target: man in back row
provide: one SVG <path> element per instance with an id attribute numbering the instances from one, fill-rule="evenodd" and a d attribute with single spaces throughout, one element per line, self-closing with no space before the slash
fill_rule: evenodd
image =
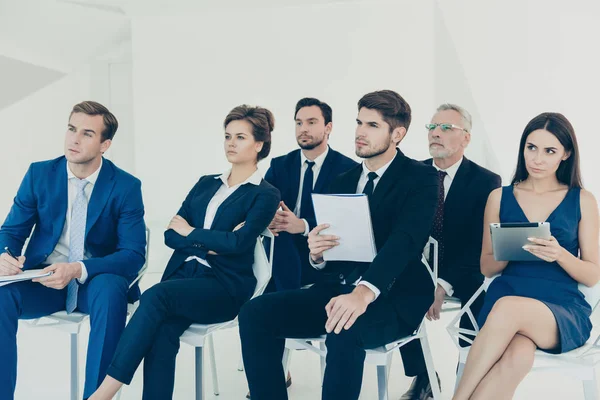
<path id="1" fill-rule="evenodd" d="M 89 397 L 103 380 L 126 322 L 128 297 L 133 301 L 139 297 L 139 288 L 128 289 L 144 264 L 146 240 L 141 185 L 139 180 L 118 168 L 102 156 L 109 149 L 118 126 L 117 118 L 99 103 L 87 101 L 74 106 L 70 115 L 64 145 L 65 155 L 56 159 L 31 164 L 20 186 L 11 209 L 0 231 L 0 276 L 17 275 L 23 270 L 43 268 L 45 272 L 52 272 L 52 276 L 0 286 L 0 400 L 14 399 L 17 368 L 17 337 L 18 320 L 39 318 L 63 310 L 70 313 L 76 310 L 89 314 L 91 324 L 87 358 L 84 398 Z M 21 256 L 25 242 L 36 225 L 27 247 L 25 256 Z"/>
<path id="2" fill-rule="evenodd" d="M 328 142 L 333 127 L 331 106 L 314 98 L 302 98 L 296 105 L 294 118 L 296 140 L 300 148 L 285 155 L 272 159 L 270 167 L 264 178 L 281 192 L 281 210 L 277 212 L 269 228 L 276 235 L 272 279 L 268 291 L 296 289 L 317 282 L 320 273 L 309 265 L 307 237 L 309 232 L 317 225 L 311 197 L 311 193 L 324 193 L 334 178 L 358 164 L 356 162 L 329 147 Z"/>
<path id="3" fill-rule="evenodd" d="M 438 170 L 439 188 L 436 214 L 430 235 L 438 241 L 438 283 L 435 293 L 435 299 L 427 314 L 427 319 L 438 321 L 445 296 L 457 297 L 463 304 L 467 302 L 483 282 L 483 276 L 480 271 L 480 259 L 482 243 L 484 211 L 489 193 L 501 185 L 501 178 L 496 174 L 467 159 L 464 155 L 465 150 L 470 142 L 472 122 L 470 114 L 460 106 L 449 104 L 441 104 L 426 127 L 428 134 L 430 158 L 424 162 Z M 420 341 L 413 341 L 400 349 L 406 375 L 415 377 L 409 390 L 402 396 L 400 400 L 429 400 L 433 395 L 426 368 Z M 483 295 L 471 306 L 476 317 L 482 305 Z M 461 328 L 473 329 L 470 319 L 466 316 L 461 321 Z"/>

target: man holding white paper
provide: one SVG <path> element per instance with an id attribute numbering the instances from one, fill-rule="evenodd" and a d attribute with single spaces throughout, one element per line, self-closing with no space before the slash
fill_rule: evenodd
<path id="1" fill-rule="evenodd" d="M 390 90 L 368 93 L 359 101 L 355 143 L 355 154 L 365 160 L 362 164 L 337 177 L 330 186 L 329 193 L 340 194 L 365 193 L 368 197 L 377 254 L 372 262 L 338 261 L 324 261 L 323 253 L 345 241 L 342 237 L 327 234 L 328 223 L 319 225 L 310 232 L 308 241 L 312 266 L 323 271 L 327 279 L 308 288 L 264 295 L 246 303 L 239 316 L 244 363 L 252 400 L 287 399 L 287 394 L 281 361 L 286 337 L 309 338 L 327 334 L 327 363 L 322 392 L 322 399 L 357 400 L 360 394 L 365 354 L 365 349 L 378 347 L 412 333 L 419 325 L 433 300 L 433 281 L 420 259 L 421 252 L 428 238 L 437 202 L 438 180 L 435 168 L 409 158 L 396 148 L 406 135 L 411 119 L 411 108 L 401 96 Z"/>

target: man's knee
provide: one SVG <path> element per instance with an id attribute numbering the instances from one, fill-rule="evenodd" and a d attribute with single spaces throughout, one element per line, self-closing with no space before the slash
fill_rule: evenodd
<path id="1" fill-rule="evenodd" d="M 269 314 L 269 295 L 262 295 L 264 296 L 259 296 L 245 303 L 242 307 L 239 313 L 238 318 L 241 333 L 242 332 L 246 332 L 254 330 L 264 330 L 268 322 L 273 318 L 277 318 L 278 317 Z"/>
<path id="2" fill-rule="evenodd" d="M 112 274 L 101 274 L 94 277 L 88 284 L 89 297 L 92 310 L 96 307 L 104 308 L 109 310 L 114 308 L 121 309 L 127 306 L 128 281 L 124 277 Z"/>
<path id="3" fill-rule="evenodd" d="M 19 300 L 18 302 L 19 297 L 18 292 L 13 285 L 8 285 L 0 287 L 0 310 L 4 311 L 10 308 L 19 308 Z"/>

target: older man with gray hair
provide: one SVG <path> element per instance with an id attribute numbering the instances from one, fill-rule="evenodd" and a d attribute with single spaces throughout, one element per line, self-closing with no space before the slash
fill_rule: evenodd
<path id="1" fill-rule="evenodd" d="M 483 277 L 480 271 L 480 258 L 482 242 L 483 216 L 488 196 L 491 191 L 501 186 L 500 176 L 467 159 L 464 155 L 465 150 L 470 143 L 472 123 L 471 115 L 462 107 L 452 104 L 443 104 L 438 107 L 429 124 L 424 125 L 428 133 L 430 158 L 424 162 L 438 169 L 440 187 L 438 195 L 438 204 L 431 234 L 439 243 L 438 260 L 438 282 L 434 301 L 426 315 L 429 320 L 438 320 L 445 296 L 453 296 L 466 303 L 482 283 Z M 414 341 L 401 348 L 402 356 L 406 375 L 415 377 L 409 390 L 402 396 L 400 400 L 422 400 L 432 398 L 431 386 L 427 374 L 420 341 Z M 467 318 L 461 321 L 461 327 L 472 329 L 471 321 Z M 471 306 L 476 316 L 481 306 L 480 301 Z"/>

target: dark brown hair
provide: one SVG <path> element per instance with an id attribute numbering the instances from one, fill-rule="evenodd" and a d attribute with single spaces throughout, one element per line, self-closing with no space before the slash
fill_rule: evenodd
<path id="1" fill-rule="evenodd" d="M 579 163 L 579 152 L 575 132 L 573 126 L 565 116 L 559 113 L 549 112 L 545 112 L 535 117 L 528 123 L 523 132 L 520 143 L 517 166 L 511 184 L 514 184 L 525 180 L 530 175 L 527 171 L 524 156 L 524 151 L 528 136 L 534 131 L 542 129 L 548 131 L 556 137 L 564 148 L 566 152 L 570 153 L 570 157 L 561 162 L 556 172 L 556 176 L 558 181 L 572 188 L 583 188 Z"/>
<path id="2" fill-rule="evenodd" d="M 398 127 L 404 127 L 407 131 L 411 122 L 411 109 L 408 103 L 397 93 L 391 90 L 382 90 L 369 93 L 363 96 L 358 103 L 358 110 L 364 107 L 368 109 L 373 109 L 378 111 L 382 115 L 382 119 L 390 126 L 390 133 Z"/>
<path id="3" fill-rule="evenodd" d="M 298 111 L 302 108 L 306 107 L 315 106 L 319 107 L 322 113 L 324 120 L 324 124 L 326 125 L 332 121 L 332 109 L 328 104 L 321 101 L 315 98 L 304 98 L 299 100 L 296 106 L 295 111 L 294 118 L 296 118 Z"/>
<path id="4" fill-rule="evenodd" d="M 231 110 L 225 119 L 224 124 L 225 129 L 230 122 L 238 120 L 244 120 L 248 122 L 252 125 L 252 133 L 255 141 L 263 143 L 262 149 L 257 156 L 257 162 L 267 157 L 269 154 L 271 146 L 271 134 L 274 128 L 275 122 L 273 114 L 267 109 L 262 107 L 245 105 L 240 105 Z"/>
<path id="5" fill-rule="evenodd" d="M 116 118 L 106 107 L 99 103 L 92 101 L 85 101 L 75 105 L 72 110 L 69 119 L 73 113 L 83 113 L 92 116 L 100 115 L 103 117 L 104 129 L 101 134 L 102 142 L 106 140 L 112 140 L 114 137 L 118 128 L 118 122 Z"/>

